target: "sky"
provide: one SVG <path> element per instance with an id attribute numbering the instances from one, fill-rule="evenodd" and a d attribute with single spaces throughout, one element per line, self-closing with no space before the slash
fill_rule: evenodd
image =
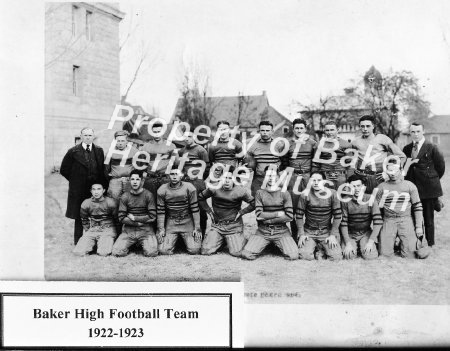
<path id="1" fill-rule="evenodd" d="M 431 104 L 432 114 L 450 114 L 450 1 L 391 1 L 271 0 L 207 0 L 152 0 L 120 2 L 120 9 L 127 14 L 121 25 L 122 40 L 131 27 L 138 25 L 121 52 L 121 75 L 122 89 L 128 85 L 143 43 L 149 47 L 149 58 L 152 63 L 139 76 L 129 95 L 129 100 L 142 105 L 148 110 L 154 108 L 162 118 L 170 119 L 180 92 L 180 84 L 184 68 L 199 67 L 202 75 L 209 77 L 210 92 L 214 96 L 235 96 L 240 92 L 246 95 L 259 95 L 266 90 L 270 105 L 292 120 L 295 116 L 294 100 L 306 105 L 317 103 L 320 97 L 342 94 L 344 88 L 350 86 L 352 81 L 357 80 L 373 65 L 382 72 L 410 70 L 418 77 L 425 97 Z"/>

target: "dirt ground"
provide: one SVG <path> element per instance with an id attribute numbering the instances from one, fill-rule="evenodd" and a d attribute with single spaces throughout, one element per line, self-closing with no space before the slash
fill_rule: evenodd
<path id="1" fill-rule="evenodd" d="M 263 256 L 252 262 L 230 256 L 222 252 L 212 256 L 191 256 L 183 252 L 170 256 L 159 256 L 155 258 L 146 258 L 137 250 L 125 258 L 90 256 L 80 258 L 73 255 L 73 221 L 64 217 L 67 195 L 67 182 L 60 174 L 52 174 L 45 178 L 45 275 L 47 280 L 124 281 L 244 281 L 245 287 L 246 303 L 255 303 L 386 304 L 450 304 L 450 231 L 450 203 L 444 198 L 446 206 L 440 213 L 436 213 L 436 231 L 437 243 L 434 247 L 432 255 L 426 260 L 408 260 L 397 257 L 390 260 L 365 261 L 360 258 L 352 261 L 331 262 L 326 260 L 320 261 L 285 261 L 276 249 L 267 249 Z M 256 230 L 254 213 L 244 216 L 245 236 L 249 235 Z M 442 179 L 445 195 L 450 193 L 450 171 Z"/>

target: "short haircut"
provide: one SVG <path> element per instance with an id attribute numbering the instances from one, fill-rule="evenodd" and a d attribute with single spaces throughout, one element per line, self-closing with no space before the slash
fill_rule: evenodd
<path id="1" fill-rule="evenodd" d="M 355 173 L 348 177 L 347 182 L 350 183 L 354 181 L 360 180 L 361 181 L 363 185 L 367 186 L 367 178 Z"/>
<path id="2" fill-rule="evenodd" d="M 292 124 L 294 128 L 296 124 L 302 124 L 306 127 L 304 128 L 307 128 L 307 124 L 305 120 L 300 118 L 296 118 L 298 119 L 294 119 L 294 122 L 293 120 Z"/>
<path id="3" fill-rule="evenodd" d="M 100 182 L 95 182 L 91 185 L 91 189 L 92 191 L 92 187 L 95 185 L 99 185 L 102 186 L 103 190 L 105 188 L 104 184 Z"/>
<path id="4" fill-rule="evenodd" d="M 375 118 L 371 115 L 363 115 L 359 120 L 358 124 L 359 124 L 364 121 L 370 121 L 374 127 L 375 125 Z"/>
<path id="5" fill-rule="evenodd" d="M 424 125 L 422 123 L 418 122 L 414 122 L 409 126 L 422 126 L 423 131 L 424 129 Z"/>
<path id="6" fill-rule="evenodd" d="M 131 171 L 129 177 L 130 175 L 130 179 L 133 174 L 134 174 L 138 175 L 142 180 L 143 176 L 143 171 L 135 169 Z"/>
<path id="7" fill-rule="evenodd" d="M 272 165 L 267 165 L 264 169 L 264 173 L 265 173 L 272 170 L 272 171 L 276 171 L 277 175 L 279 172 L 279 168 L 278 166 L 274 166 L 274 164 L 270 164 Z"/>
<path id="8" fill-rule="evenodd" d="M 80 134 L 84 133 L 83 132 L 83 131 L 88 130 L 92 130 L 93 134 L 94 132 L 93 128 L 89 127 L 85 127 L 81 129 Z"/>
<path id="9" fill-rule="evenodd" d="M 229 126 L 230 126 L 230 123 L 229 122 L 225 120 L 222 120 L 217 122 L 217 126 L 218 128 L 221 124 L 225 124 Z"/>
<path id="10" fill-rule="evenodd" d="M 161 122 L 155 122 L 152 126 L 151 128 L 153 129 L 154 128 L 161 127 L 162 129 L 163 125 Z"/>
<path id="11" fill-rule="evenodd" d="M 321 175 L 322 179 L 325 180 L 326 178 L 325 173 L 322 171 L 314 171 L 312 172 L 311 173 L 310 178 L 315 174 L 317 174 Z"/>
<path id="12" fill-rule="evenodd" d="M 264 125 L 269 126 L 271 126 L 273 130 L 273 124 L 269 121 L 261 121 L 259 124 L 258 128 L 259 128 Z"/>
<path id="13" fill-rule="evenodd" d="M 333 120 L 329 120 L 325 122 L 324 125 L 324 126 L 331 125 L 335 125 L 337 129 L 338 127 L 339 129 L 339 125 L 337 121 Z"/>
<path id="14" fill-rule="evenodd" d="M 129 134 L 129 132 L 125 130 L 119 130 L 121 131 L 116 131 L 114 134 L 114 138 L 117 138 L 119 136 L 126 136 L 126 138 Z"/>

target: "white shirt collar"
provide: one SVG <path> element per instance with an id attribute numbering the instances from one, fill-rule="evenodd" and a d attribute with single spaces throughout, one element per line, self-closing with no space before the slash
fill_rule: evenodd
<path id="1" fill-rule="evenodd" d="M 423 144 L 425 140 L 425 139 L 423 136 L 422 138 L 418 143 L 418 151 L 419 151 Z"/>
<path id="2" fill-rule="evenodd" d="M 84 150 L 86 150 L 87 144 L 83 142 L 82 141 L 82 146 Z M 92 151 L 92 144 L 90 144 L 90 148 Z"/>

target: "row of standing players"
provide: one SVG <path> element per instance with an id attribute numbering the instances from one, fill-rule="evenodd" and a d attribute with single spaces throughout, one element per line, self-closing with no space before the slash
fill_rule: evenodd
<path id="1" fill-rule="evenodd" d="M 421 194 L 421 187 L 401 179 L 384 183 L 395 189 L 401 189 L 410 192 L 414 201 L 401 212 L 388 213 L 383 209 L 384 215 L 383 236 L 377 234 L 381 229 L 376 206 L 364 206 L 354 201 L 342 203 L 343 218 L 341 224 L 341 204 L 334 191 L 326 204 L 322 202 L 315 203 L 318 198 L 313 186 L 309 196 L 301 196 L 292 191 L 295 185 L 300 183 L 300 190 L 304 189 L 312 173 L 316 178 L 330 180 L 336 188 L 347 181 L 350 169 L 340 163 L 349 148 L 358 150 L 358 164 L 363 158 L 369 146 L 379 155 L 375 160 L 375 170 L 355 168 L 353 177 L 356 184 L 364 183 L 368 194 L 382 181 L 382 162 L 391 153 L 404 159 L 405 155 L 386 135 L 373 133 L 374 122 L 368 115 L 360 119 L 362 135 L 351 144 L 337 136 L 338 126 L 331 122 L 325 126 L 326 136 L 337 140 L 339 145 L 335 162 L 316 164 L 312 161 L 318 144 L 306 134 L 306 122 L 295 119 L 293 126 L 295 136 L 290 142 L 288 154 L 282 158 L 274 155 L 269 148 L 272 141 L 273 126 L 267 122 L 262 122 L 259 127 L 260 138 L 248 151 L 244 161 L 254 172 L 251 194 L 240 186 L 213 190 L 206 188 L 203 179 L 185 177 L 174 183 L 170 181 L 171 175 L 165 174 L 169 160 L 153 164 L 157 154 L 171 156 L 175 151 L 175 146 L 157 138 L 144 145 L 142 149 L 150 154 L 150 163 L 144 175 L 143 186 L 148 192 L 141 190 L 150 204 L 149 192 L 156 201 L 156 212 L 145 214 L 142 204 L 133 202 L 137 195 L 128 179 L 132 168 L 131 159 L 136 149 L 130 153 L 125 168 L 120 165 L 121 155 L 112 158 L 106 169 L 109 177 L 108 195 L 117 200 L 124 191 L 118 213 L 124 231 L 116 241 L 113 252 L 117 255 L 125 255 L 132 244 L 139 241 L 148 255 L 172 253 L 178 236 L 183 238 L 190 253 L 210 254 L 216 252 L 225 240 L 231 254 L 254 259 L 271 240 L 279 247 L 288 258 L 297 258 L 300 251 L 300 258 L 310 259 L 326 256 L 334 260 L 342 257 L 339 241 L 342 235 L 342 249 L 345 257 L 355 257 L 359 243 L 361 254 L 366 258 L 378 256 L 375 243 L 380 237 L 378 248 L 385 257 L 393 254 L 393 243 L 396 237 L 400 238 L 402 256 L 410 256 L 417 250 L 415 237 L 423 236 L 421 203 L 425 206 L 426 199 Z M 243 150 L 240 141 L 234 140 L 229 144 L 229 123 L 224 121 L 218 123 L 218 131 L 222 133 L 217 145 L 210 145 L 208 150 L 194 142 L 192 136 L 188 138 L 186 145 L 179 153 L 187 153 L 189 160 L 184 166 L 188 169 L 193 166 L 192 161 L 200 159 L 207 162 L 236 166 L 241 161 L 235 157 Z M 423 142 L 423 125 L 412 126 L 411 134 L 422 130 L 420 152 L 414 143 L 410 152 L 420 161 L 412 166 L 409 172 L 425 169 L 427 178 L 441 178 L 445 167 L 442 156 L 435 145 Z M 91 142 L 93 151 L 98 149 L 89 138 L 93 138 L 93 131 L 85 128 L 82 132 L 82 144 L 73 148 L 65 155 L 60 172 L 69 179 L 69 187 L 73 178 L 70 173 L 77 155 L 79 160 L 84 160 L 88 175 L 87 184 L 94 182 L 92 163 L 99 163 L 85 147 Z M 286 193 L 261 188 L 269 164 L 294 167 L 294 173 Z M 74 252 L 85 254 L 93 245 L 104 228 L 113 228 L 112 220 L 108 221 L 92 209 L 85 212 L 81 205 L 82 225 L 92 234 L 84 250 Z M 242 231 L 242 215 L 252 211 L 255 206 L 259 230 L 245 243 Z M 118 150 L 123 150 L 127 144 L 126 133 L 119 132 L 115 136 Z M 439 203 L 436 199 L 443 194 L 440 187 L 431 195 L 433 211 Z M 211 229 L 205 237 L 207 213 L 211 218 Z M 213 209 L 209 208 L 204 198 L 212 197 Z M 74 191 L 69 189 L 68 213 Z M 291 221 L 291 228 L 298 245 L 294 242 L 287 225 Z M 198 195 L 202 211 L 195 202 L 189 202 Z M 247 201 L 250 205 L 241 211 L 242 201 Z M 157 223 L 156 232 L 149 229 L 152 222 Z M 432 238 L 427 237 L 429 244 L 434 245 L 434 232 Z M 93 195 L 90 206 L 96 208 Z M 159 125 L 153 125 L 154 132 L 158 132 Z M 425 233 L 427 233 L 427 219 L 425 214 Z M 115 236 L 114 230 L 110 230 L 110 238 Z M 409 145 L 403 150 L 408 154 Z M 276 149 L 284 146 L 277 143 Z M 257 203 L 252 204 L 253 195 Z M 293 220 L 294 212 L 298 220 Z"/>

